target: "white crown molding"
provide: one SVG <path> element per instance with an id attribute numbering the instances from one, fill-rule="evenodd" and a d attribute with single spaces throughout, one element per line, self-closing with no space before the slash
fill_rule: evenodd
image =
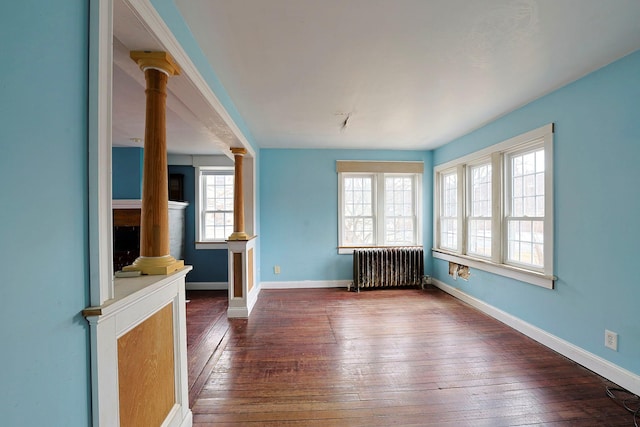
<path id="1" fill-rule="evenodd" d="M 447 293 L 496 319 L 570 359 L 634 393 L 640 395 L 640 376 L 608 361 L 552 334 L 467 294 L 462 291 L 432 277 L 432 284 Z"/>

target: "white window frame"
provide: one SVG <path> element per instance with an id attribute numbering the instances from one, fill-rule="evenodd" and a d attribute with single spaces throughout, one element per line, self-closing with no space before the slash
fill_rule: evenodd
<path id="1" fill-rule="evenodd" d="M 352 254 L 354 249 L 363 247 L 408 246 L 422 247 L 422 211 L 421 207 L 423 167 L 423 162 L 396 162 L 338 161 L 338 254 Z M 372 176 L 372 204 L 374 223 L 374 242 L 370 245 L 349 246 L 343 244 L 344 224 L 344 179 L 352 176 Z M 414 242 L 410 244 L 395 244 L 386 242 L 385 223 L 385 181 L 386 177 L 411 177 L 413 188 L 412 194 L 414 230 Z"/>
<path id="2" fill-rule="evenodd" d="M 234 171 L 233 167 L 207 166 L 194 167 L 195 171 L 195 232 L 196 234 L 195 239 L 196 249 L 222 249 L 227 247 L 226 239 L 205 239 L 203 227 L 204 225 L 203 217 L 204 213 L 203 209 L 204 205 L 204 188 L 203 181 L 205 176 L 210 175 L 234 175 Z"/>
<path id="3" fill-rule="evenodd" d="M 460 201 L 463 195 L 463 186 L 461 182 L 461 178 L 463 175 L 463 165 L 459 165 L 441 171 L 440 176 L 441 177 L 452 175 L 456 175 L 456 191 L 457 195 L 456 198 L 458 202 L 456 204 L 456 217 L 445 217 L 448 219 L 453 219 L 457 220 L 457 224 L 455 248 L 444 247 L 446 250 L 455 251 L 459 250 L 464 244 L 464 237 L 462 234 L 462 229 L 460 226 L 460 221 L 462 214 L 463 205 Z M 438 233 L 441 233 L 441 219 L 443 219 L 443 207 L 440 202 L 438 205 L 438 228 L 437 226 Z M 444 182 L 441 178 L 438 183 L 438 194 L 442 194 Z M 438 241 L 440 242 L 442 235 L 438 234 Z"/>
<path id="4" fill-rule="evenodd" d="M 469 239 L 470 223 L 472 219 L 479 219 L 484 217 L 473 217 L 472 214 L 472 175 L 471 170 L 476 167 L 487 165 L 491 165 L 491 217 L 487 217 L 491 222 L 491 227 L 492 231 L 499 227 L 499 211 L 497 216 L 494 207 L 499 204 L 499 200 L 495 198 L 496 183 L 493 172 L 496 160 L 489 156 L 467 163 L 464 168 L 466 177 L 465 187 L 459 192 L 465 196 L 464 206 L 465 210 L 464 217 L 464 228 L 465 234 L 463 237 L 463 247 L 465 247 L 467 253 L 470 252 L 469 248 L 470 244 Z M 494 261 L 500 257 L 495 257 L 495 247 L 494 243 L 496 239 L 492 235 L 491 255 L 485 256 L 475 253 L 470 254 L 470 256 Z M 465 194 L 464 189 L 469 189 Z"/>
<path id="5" fill-rule="evenodd" d="M 434 245 L 432 252 L 434 258 L 454 262 L 553 290 L 555 278 L 553 260 L 554 238 L 553 203 L 553 123 L 539 128 L 473 153 L 434 167 Z M 510 192 L 507 159 L 512 155 L 535 148 L 540 147 L 544 149 L 545 168 L 544 195 L 545 210 L 544 223 L 544 266 L 540 268 L 507 261 L 507 219 Z M 468 254 L 467 246 L 470 206 L 470 179 L 467 175 L 467 171 L 470 166 L 486 163 L 489 159 L 492 166 L 492 224 L 491 257 L 485 257 Z M 456 251 L 441 246 L 440 221 L 442 197 L 442 176 L 453 170 L 458 174 L 458 244 Z"/>

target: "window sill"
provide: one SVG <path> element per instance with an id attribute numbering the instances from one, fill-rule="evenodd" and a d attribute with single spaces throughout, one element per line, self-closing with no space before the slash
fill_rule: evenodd
<path id="1" fill-rule="evenodd" d="M 207 241 L 203 242 L 195 242 L 195 249 L 198 250 L 220 250 L 227 249 L 227 242 L 225 241 Z"/>
<path id="2" fill-rule="evenodd" d="M 492 262 L 459 254 L 447 252 L 440 249 L 432 248 L 432 254 L 434 258 L 457 263 L 488 272 L 549 289 L 554 289 L 555 276 L 547 276 L 542 273 L 527 270 L 503 264 L 496 264 Z"/>

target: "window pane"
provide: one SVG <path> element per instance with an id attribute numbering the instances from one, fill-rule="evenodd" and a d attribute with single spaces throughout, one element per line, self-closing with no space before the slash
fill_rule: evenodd
<path id="1" fill-rule="evenodd" d="M 535 151 L 518 155 L 511 156 L 511 183 L 510 208 L 512 217 L 544 217 L 544 149 L 539 149 Z"/>
<path id="2" fill-rule="evenodd" d="M 451 173 L 443 176 L 443 186 L 442 190 L 443 194 L 442 207 L 442 211 L 443 216 L 449 217 L 453 217 L 457 216 L 457 173 Z"/>
<path id="3" fill-rule="evenodd" d="M 483 220 L 471 219 L 469 222 L 468 246 L 467 251 L 470 254 L 483 256 L 487 257 L 491 257 L 491 220 Z"/>
<path id="4" fill-rule="evenodd" d="M 508 228 L 508 252 L 507 257 L 509 261 L 536 267 L 543 267 L 544 263 L 544 224 L 542 220 L 510 220 Z"/>
<path id="5" fill-rule="evenodd" d="M 367 245 L 373 244 L 373 218 L 361 217 L 345 217 L 344 222 L 343 244 L 348 246 Z"/>
<path id="6" fill-rule="evenodd" d="M 457 219 L 441 219 L 441 246 L 445 248 L 456 250 L 457 248 Z"/>
<path id="7" fill-rule="evenodd" d="M 372 176 L 345 177 L 343 181 L 344 215 L 344 217 L 371 217 L 373 212 L 372 199 Z M 356 237 L 348 237 L 353 230 L 348 229 L 345 224 L 345 239 L 356 239 Z M 358 239 L 363 238 L 361 233 Z"/>
<path id="8" fill-rule="evenodd" d="M 406 245 L 415 244 L 413 226 L 414 222 L 413 218 L 406 218 L 386 218 L 385 223 L 385 233 L 386 243 L 397 245 L 408 244 Z"/>

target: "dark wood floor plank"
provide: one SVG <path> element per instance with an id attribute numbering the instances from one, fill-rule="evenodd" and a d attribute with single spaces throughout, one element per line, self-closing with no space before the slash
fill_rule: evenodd
<path id="1" fill-rule="evenodd" d="M 187 312 L 190 384 L 194 426 L 492 426 L 538 425 L 579 426 L 630 426 L 632 421 L 631 415 L 605 395 L 606 380 L 501 323 L 438 290 L 399 289 L 347 292 L 343 289 L 308 289 L 304 290 L 263 290 L 250 319 L 226 320 L 226 295 L 191 294 Z"/>

